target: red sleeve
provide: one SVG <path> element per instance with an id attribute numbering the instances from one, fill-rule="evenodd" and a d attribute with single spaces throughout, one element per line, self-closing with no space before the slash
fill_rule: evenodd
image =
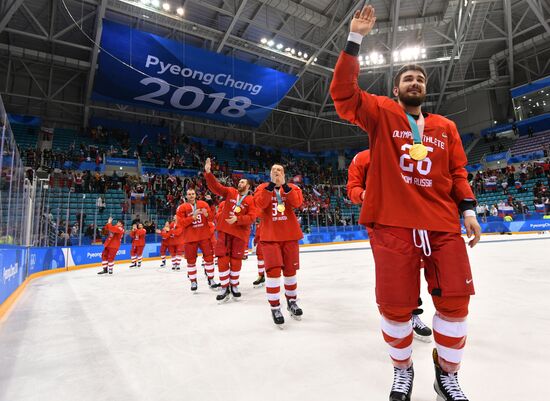
<path id="1" fill-rule="evenodd" d="M 186 217 L 186 215 L 185 208 L 186 204 L 181 204 L 177 209 L 176 214 L 178 221 L 179 225 L 186 227 L 192 224 L 193 222 L 193 218 L 192 216 Z"/>
<path id="2" fill-rule="evenodd" d="M 266 185 L 262 184 L 263 185 L 258 186 L 254 194 L 254 199 L 256 207 L 260 209 L 270 208 L 271 206 L 272 192 L 270 192 L 265 190 Z"/>
<path id="3" fill-rule="evenodd" d="M 180 236 L 185 226 L 176 224 L 169 232 L 169 236 Z"/>
<path id="4" fill-rule="evenodd" d="M 248 206 L 248 210 L 246 214 L 237 216 L 237 220 L 236 225 L 249 225 L 253 224 L 257 216 L 257 213 L 254 201 L 251 197 L 247 197 L 246 202 Z"/>
<path id="5" fill-rule="evenodd" d="M 215 217 L 215 214 L 211 212 L 210 206 L 204 201 L 198 201 L 197 204 L 197 208 L 202 209 L 206 209 L 206 210 L 208 214 L 209 215 L 205 216 L 208 219 L 206 220 L 210 222 L 214 221 Z"/>
<path id="6" fill-rule="evenodd" d="M 469 184 L 467 177 L 468 173 L 465 167 L 467 164 L 467 158 L 458 132 L 455 124 L 451 121 L 451 133 L 449 153 L 449 171 L 453 180 L 452 195 L 454 201 L 458 206 L 464 199 L 475 200 L 475 196 Z"/>
<path id="7" fill-rule="evenodd" d="M 124 229 L 121 227 L 113 226 L 113 225 L 109 223 L 104 227 L 109 231 L 115 233 L 124 233 Z"/>
<path id="8" fill-rule="evenodd" d="M 362 204 L 361 194 L 363 193 L 366 187 L 366 179 L 367 167 L 362 161 L 361 153 L 358 153 L 354 158 L 350 164 L 348 168 L 348 180 L 346 188 L 349 199 L 355 204 Z"/>
<path id="9" fill-rule="evenodd" d="M 303 201 L 303 197 L 301 189 L 295 185 L 291 184 L 288 185 L 293 189 L 291 191 L 286 194 L 286 203 L 292 208 L 298 208 L 302 205 Z"/>
<path id="10" fill-rule="evenodd" d="M 170 232 L 168 231 L 164 231 L 164 229 L 161 233 L 162 240 L 163 239 L 168 239 L 170 236 Z"/>
<path id="11" fill-rule="evenodd" d="M 229 188 L 224 186 L 219 183 L 215 176 L 211 173 L 206 173 L 205 176 L 206 182 L 209 189 L 211 191 L 217 195 L 221 196 L 226 199 L 228 192 Z"/>
<path id="12" fill-rule="evenodd" d="M 129 235 L 133 240 L 134 238 L 136 233 L 135 230 L 131 230 L 129 234 Z"/>
<path id="13" fill-rule="evenodd" d="M 342 51 L 335 67 L 333 78 L 330 88 L 330 93 L 334 103 L 336 111 L 341 118 L 359 126 L 371 135 L 374 133 L 380 114 L 378 97 L 360 89 L 358 82 L 359 65 L 357 57 L 352 56 Z"/>

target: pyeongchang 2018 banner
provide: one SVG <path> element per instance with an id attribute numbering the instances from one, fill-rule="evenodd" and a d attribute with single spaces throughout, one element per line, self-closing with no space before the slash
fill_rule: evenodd
<path id="1" fill-rule="evenodd" d="M 164 38 L 104 20 L 101 45 L 105 51 L 100 51 L 92 98 L 101 101 L 128 104 L 239 124 L 258 126 L 262 123 L 295 83 L 298 77 L 263 67 Z M 115 59 L 108 52 L 120 60 Z"/>

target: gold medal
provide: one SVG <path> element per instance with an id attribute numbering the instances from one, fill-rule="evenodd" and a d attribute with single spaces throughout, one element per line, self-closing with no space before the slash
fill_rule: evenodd
<path id="1" fill-rule="evenodd" d="M 285 210 L 285 205 L 283 204 L 278 204 L 277 207 L 278 212 L 283 213 Z"/>
<path id="2" fill-rule="evenodd" d="M 428 153 L 428 151 L 426 147 L 421 143 L 416 143 L 412 145 L 412 146 L 409 150 L 409 154 L 411 158 L 418 161 L 423 160 L 425 159 Z"/>
<path id="3" fill-rule="evenodd" d="M 242 209 L 241 208 L 240 206 L 236 206 L 234 209 L 235 214 L 236 213 L 240 213 Z"/>

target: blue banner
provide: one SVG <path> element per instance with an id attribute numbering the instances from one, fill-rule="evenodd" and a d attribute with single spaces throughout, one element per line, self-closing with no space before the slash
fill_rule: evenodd
<path id="1" fill-rule="evenodd" d="M 520 96 L 543 89 L 550 86 L 550 76 L 548 76 L 532 82 L 521 86 L 510 89 L 512 99 L 517 97 Z"/>
<path id="2" fill-rule="evenodd" d="M 295 83 L 297 77 L 185 44 L 104 20 L 101 44 L 104 51 L 100 52 L 93 94 L 93 99 L 107 102 L 130 104 L 232 123 L 259 126 L 263 122 Z"/>
<path id="3" fill-rule="evenodd" d="M 486 156 L 486 161 L 489 162 L 506 159 L 508 154 L 508 152 L 499 152 L 501 153 L 491 154 Z"/>
<path id="4" fill-rule="evenodd" d="M 171 175 L 185 177 L 195 177 L 199 172 L 198 170 L 190 169 L 175 169 L 161 168 L 146 166 L 142 166 L 142 174 L 146 172 L 149 173 L 163 175 Z"/>
<path id="5" fill-rule="evenodd" d="M 119 158 L 107 157 L 105 159 L 105 163 L 108 165 L 120 166 L 125 167 L 137 167 L 138 163 L 138 159 Z"/>
<path id="6" fill-rule="evenodd" d="M 0 267 L 1 271 L 0 282 L 0 304 L 2 304 L 19 286 L 26 279 L 25 264 L 26 251 L 23 247 L 13 246 L 2 246 L 0 249 Z"/>

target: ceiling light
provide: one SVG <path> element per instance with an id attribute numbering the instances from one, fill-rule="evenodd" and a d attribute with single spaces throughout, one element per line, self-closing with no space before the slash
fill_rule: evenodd
<path id="1" fill-rule="evenodd" d="M 158 0 L 151 0 L 151 2 L 152 6 L 156 7 L 160 7 L 160 1 Z"/>
<path id="2" fill-rule="evenodd" d="M 263 44 L 265 44 L 269 41 L 265 38 L 263 38 L 259 41 Z"/>
<path id="3" fill-rule="evenodd" d="M 300 50 L 298 53 L 298 56 L 302 57 L 300 56 L 302 56 L 302 52 Z"/>
<path id="4" fill-rule="evenodd" d="M 183 16 L 184 14 L 184 9 L 182 7 L 178 7 L 180 8 L 177 8 L 176 12 L 179 16 Z M 195 26 L 194 28 L 196 29 Z"/>
<path id="5" fill-rule="evenodd" d="M 286 52 L 290 52 L 291 48 L 290 50 L 290 47 L 286 47 L 284 51 Z"/>
<path id="6" fill-rule="evenodd" d="M 276 45 L 276 47 L 279 51 L 280 50 L 283 48 L 283 44 L 280 43 Z"/>
<path id="7" fill-rule="evenodd" d="M 314 59 L 314 62 L 318 62 L 316 61 L 318 60 L 316 56 Z"/>
<path id="8" fill-rule="evenodd" d="M 292 48 L 290 51 L 290 53 L 294 55 L 296 53 L 295 49 Z"/>
<path id="9" fill-rule="evenodd" d="M 273 40 L 269 40 L 267 43 L 268 46 L 270 47 L 274 46 L 275 42 Z"/>
<path id="10" fill-rule="evenodd" d="M 168 11 L 170 10 L 170 4 L 168 3 L 163 3 L 162 6 L 163 10 Z"/>
<path id="11" fill-rule="evenodd" d="M 305 59 L 308 59 L 308 54 L 306 53 L 304 53 L 303 56 Z"/>

